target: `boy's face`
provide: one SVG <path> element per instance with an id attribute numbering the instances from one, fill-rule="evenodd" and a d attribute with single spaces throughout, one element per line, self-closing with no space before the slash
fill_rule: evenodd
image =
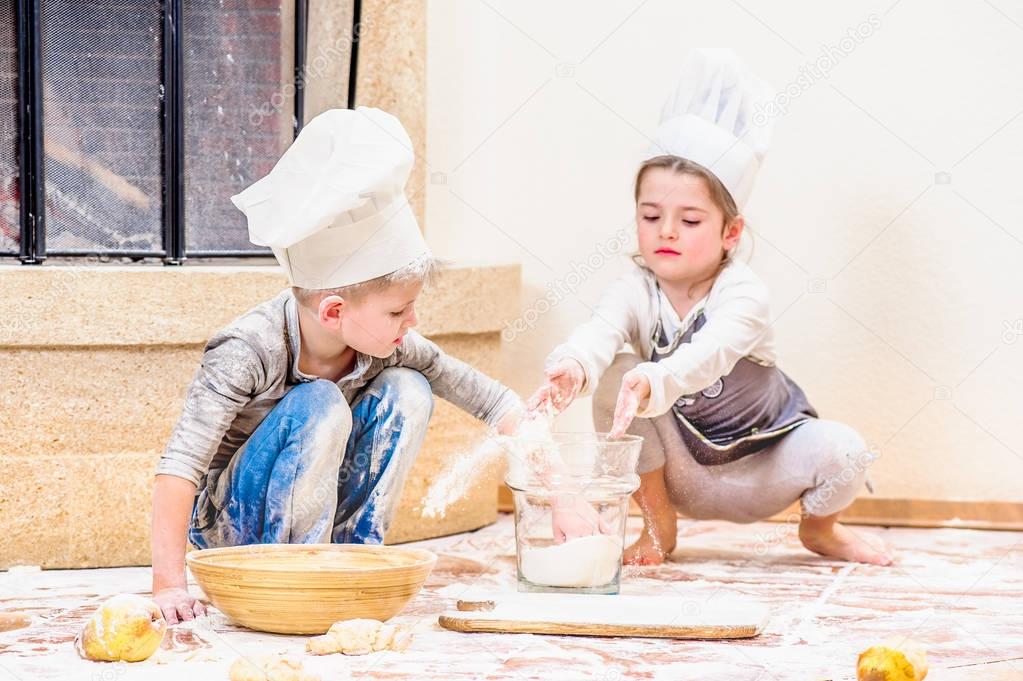
<path id="1" fill-rule="evenodd" d="M 336 318 L 329 312 L 330 326 L 338 330 L 344 343 L 358 352 L 379 358 L 389 357 L 401 343 L 407 330 L 419 324 L 415 309 L 415 303 L 424 286 L 420 283 L 396 283 L 381 291 L 370 292 L 355 300 L 345 300 L 336 310 Z M 335 306 L 342 298 L 331 296 L 320 302 L 321 322 L 324 321 L 325 304 Z"/>

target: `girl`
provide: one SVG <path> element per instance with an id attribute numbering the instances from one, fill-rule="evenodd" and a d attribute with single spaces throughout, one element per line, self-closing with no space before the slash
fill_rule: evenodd
<path id="1" fill-rule="evenodd" d="M 863 485 L 872 455 L 857 432 L 842 423 L 820 419 L 800 388 L 776 366 L 766 287 L 747 265 L 733 257 L 745 225 L 741 210 L 766 147 L 767 125 L 754 126 L 756 101 L 763 101 L 765 87 L 727 50 L 695 50 L 685 65 L 681 82 L 668 103 L 655 146 L 657 153 L 640 166 L 634 188 L 639 248 L 636 269 L 617 282 L 602 299 L 591 321 L 576 330 L 547 360 L 546 383 L 529 400 L 532 411 L 548 403 L 560 412 L 579 394 L 594 392 L 593 411 L 596 428 L 617 435 L 627 432 L 645 438 L 639 464 L 641 484 L 635 496 L 644 516 L 644 529 L 638 541 L 626 550 L 625 561 L 632 564 L 659 564 L 675 549 L 677 511 L 692 518 L 750 522 L 770 517 L 800 498 L 803 510 L 798 535 L 808 550 L 835 558 L 885 565 L 892 561 L 882 543 L 836 523 L 839 512 L 851 503 Z M 629 343 L 635 352 L 620 352 Z"/>

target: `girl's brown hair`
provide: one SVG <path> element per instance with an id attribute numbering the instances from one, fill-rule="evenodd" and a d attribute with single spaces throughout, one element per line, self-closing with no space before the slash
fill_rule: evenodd
<path id="1" fill-rule="evenodd" d="M 688 159 L 672 155 L 662 155 L 648 159 L 642 163 L 637 173 L 634 188 L 634 200 L 638 203 L 641 185 L 646 173 L 653 169 L 662 168 L 680 175 L 689 175 L 700 178 L 704 181 L 713 202 L 721 211 L 723 215 L 722 230 L 741 214 L 731 194 L 715 174 L 705 167 Z M 737 248 L 730 251 L 724 251 L 719 265 L 711 276 L 693 284 L 690 288 L 690 296 L 693 289 L 706 281 L 714 281 L 730 260 Z M 642 267 L 647 267 L 638 253 L 633 256 L 634 263 Z"/>

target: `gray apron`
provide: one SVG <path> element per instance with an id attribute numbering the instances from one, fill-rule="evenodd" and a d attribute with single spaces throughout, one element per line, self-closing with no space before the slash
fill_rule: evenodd
<path id="1" fill-rule="evenodd" d="M 717 465 L 732 462 L 769 446 L 817 414 L 804 393 L 788 376 L 775 366 L 762 364 L 748 357 L 742 357 L 731 372 L 697 394 L 683 396 L 671 407 L 683 440 L 695 460 L 702 465 Z M 691 342 L 692 336 L 704 326 L 706 319 L 701 308 L 688 328 L 680 329 L 671 340 L 664 331 L 659 312 L 652 338 L 653 351 L 650 361 L 657 362 L 671 355 L 681 344 Z"/>

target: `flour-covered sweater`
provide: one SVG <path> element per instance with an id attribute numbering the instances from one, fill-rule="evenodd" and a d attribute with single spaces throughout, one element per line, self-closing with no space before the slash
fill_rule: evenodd
<path id="1" fill-rule="evenodd" d="M 200 366 L 188 389 L 182 413 L 155 473 L 181 477 L 203 487 L 206 474 L 210 469 L 224 467 L 275 405 L 296 385 L 318 379 L 299 370 L 300 331 L 297 304 L 289 288 L 274 298 L 250 310 L 214 336 L 206 345 Z M 438 346 L 410 329 L 392 355 L 382 360 L 358 352 L 354 370 L 336 383 L 349 402 L 386 367 L 406 367 L 420 372 L 427 378 L 434 393 L 492 426 L 521 402 L 512 391 L 463 362 L 445 354 Z"/>
<path id="2" fill-rule="evenodd" d="M 682 344 L 669 356 L 657 362 L 645 361 L 635 368 L 649 379 L 651 388 L 650 398 L 640 406 L 638 416 L 648 418 L 667 413 L 680 397 L 704 390 L 729 373 L 741 358 L 746 357 L 761 365 L 773 365 L 776 361 L 767 287 L 745 263 L 733 259 L 723 268 L 706 297 L 695 305 L 684 319 L 679 320 L 670 306 L 667 314 L 675 316 L 680 328 L 688 327 L 693 318 L 702 310 L 707 320 L 689 343 Z M 566 342 L 556 348 L 547 359 L 548 366 L 564 358 L 573 358 L 582 365 L 585 376 L 582 394 L 592 393 L 600 377 L 627 343 L 645 360 L 651 359 L 653 348 L 652 334 L 658 319 L 658 291 L 655 275 L 647 269 L 637 267 L 613 284 L 600 301 L 590 320 L 575 330 Z"/>

